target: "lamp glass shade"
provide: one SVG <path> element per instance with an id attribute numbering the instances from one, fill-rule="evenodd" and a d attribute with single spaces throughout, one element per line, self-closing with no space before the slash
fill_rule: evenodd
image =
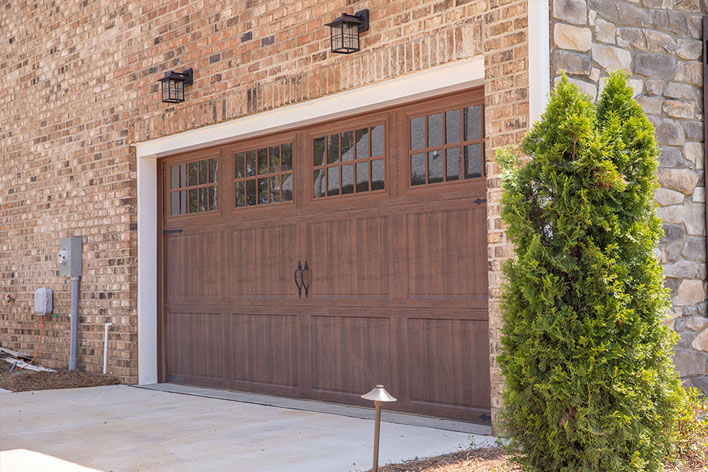
<path id="1" fill-rule="evenodd" d="M 360 50 L 359 28 L 362 23 L 357 17 L 345 14 L 332 22 L 327 24 L 330 28 L 331 38 L 331 50 L 335 53 L 350 54 Z"/>

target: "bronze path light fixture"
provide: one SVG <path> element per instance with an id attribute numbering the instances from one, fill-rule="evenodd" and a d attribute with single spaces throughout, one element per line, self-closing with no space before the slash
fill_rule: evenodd
<path id="1" fill-rule="evenodd" d="M 193 69 L 189 68 L 180 73 L 173 71 L 167 72 L 164 77 L 160 79 L 162 90 L 162 102 L 169 103 L 179 103 L 184 101 L 184 90 L 186 86 L 192 85 L 193 81 Z"/>
<path id="2" fill-rule="evenodd" d="M 373 472 L 378 472 L 378 466 L 379 444 L 380 429 L 381 407 L 384 402 L 395 402 L 396 400 L 384 387 L 383 385 L 376 385 L 376 387 L 369 392 L 360 397 L 366 400 L 374 401 L 375 405 L 375 426 L 374 441 L 373 464 Z"/>
<path id="3" fill-rule="evenodd" d="M 358 11 L 353 15 L 343 13 L 342 15 L 326 25 L 330 27 L 331 39 L 331 51 L 334 53 L 351 54 L 360 50 L 360 33 L 364 32 L 369 30 L 369 10 L 366 9 Z"/>

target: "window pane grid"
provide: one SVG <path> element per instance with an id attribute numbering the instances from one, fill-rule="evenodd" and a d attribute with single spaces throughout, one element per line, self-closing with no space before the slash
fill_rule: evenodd
<path id="1" fill-rule="evenodd" d="M 469 107 L 461 108 L 428 114 L 410 119 L 410 143 L 409 147 L 410 181 L 411 186 L 434 184 L 465 180 L 484 176 L 484 155 L 483 112 L 481 104 Z"/>
<path id="2" fill-rule="evenodd" d="M 235 176 L 235 194 L 234 203 L 236 208 L 259 205 L 268 205 L 284 203 L 292 201 L 293 172 L 292 167 L 292 143 L 285 143 L 277 145 L 271 145 L 249 150 L 234 153 Z"/>
<path id="3" fill-rule="evenodd" d="M 330 197 L 354 194 L 367 193 L 384 190 L 385 170 L 384 162 L 385 156 L 384 129 L 383 124 L 341 132 L 314 138 L 313 143 L 313 170 L 314 198 Z"/>
<path id="4" fill-rule="evenodd" d="M 178 165 L 170 166 L 170 215 L 174 216 L 208 212 L 217 210 L 217 186 L 218 158 L 210 158 Z"/>

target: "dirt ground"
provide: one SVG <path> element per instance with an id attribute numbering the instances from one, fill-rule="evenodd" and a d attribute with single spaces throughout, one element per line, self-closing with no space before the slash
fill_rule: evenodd
<path id="1" fill-rule="evenodd" d="M 11 364 L 3 360 L 0 360 L 0 388 L 16 392 L 35 390 L 57 389 L 113 385 L 119 384 L 118 379 L 114 376 L 84 372 L 79 370 L 75 371 L 60 370 L 56 372 L 39 372 L 27 370 L 15 371 L 10 372 Z"/>

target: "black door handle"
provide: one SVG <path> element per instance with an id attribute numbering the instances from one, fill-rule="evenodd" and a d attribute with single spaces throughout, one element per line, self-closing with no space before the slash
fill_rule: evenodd
<path id="1" fill-rule="evenodd" d="M 301 297 L 302 290 L 302 286 L 298 280 L 298 275 L 299 271 L 301 274 L 302 270 L 302 266 L 301 261 L 298 261 L 298 266 L 294 273 L 294 278 L 296 285 L 298 289 L 298 296 Z"/>
<path id="2" fill-rule="evenodd" d="M 310 272 L 307 259 L 305 261 L 304 268 L 300 272 L 300 278 L 301 284 L 305 291 L 305 295 L 307 299 L 309 294 L 310 282 L 311 282 L 310 277 Z"/>

